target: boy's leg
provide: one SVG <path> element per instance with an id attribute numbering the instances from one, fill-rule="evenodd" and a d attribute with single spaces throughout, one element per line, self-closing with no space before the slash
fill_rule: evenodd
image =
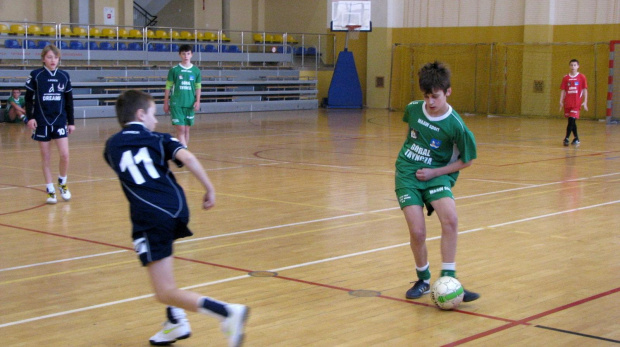
<path id="1" fill-rule="evenodd" d="M 455 202 L 452 198 L 446 197 L 431 202 L 436 212 L 440 222 L 442 230 L 441 245 L 441 249 L 442 261 L 445 263 L 455 263 L 457 245 L 458 229 L 458 220 Z"/>
<path id="2" fill-rule="evenodd" d="M 163 259 L 149 263 L 147 268 L 157 300 L 170 306 L 174 306 L 194 312 L 198 312 L 212 316 L 219 319 L 222 323 L 222 329 L 228 336 L 230 346 L 239 346 L 243 340 L 245 322 L 249 313 L 249 308 L 242 305 L 224 303 L 201 295 L 194 292 L 178 289 L 175 282 L 173 272 L 173 257 L 170 256 Z M 165 330 L 154 336 L 152 339 L 164 332 Z M 172 336 L 171 339 L 178 339 L 180 338 Z M 182 338 L 189 337 L 188 335 Z"/>
<path id="3" fill-rule="evenodd" d="M 50 141 L 38 141 L 42 162 L 42 169 L 44 177 L 46 184 L 47 204 L 55 204 L 57 201 L 54 185 L 53 184 L 51 171 L 50 166 Z"/>
<path id="4" fill-rule="evenodd" d="M 180 142 L 187 147 L 188 139 L 186 139 L 186 130 L 184 129 L 188 127 L 184 125 L 176 125 L 175 128 L 176 132 L 176 136 L 179 141 Z"/>
<path id="5" fill-rule="evenodd" d="M 416 274 L 418 279 L 410 289 L 406 293 L 406 298 L 411 299 L 416 299 L 430 292 L 430 277 L 431 277 L 428 260 L 428 253 L 426 243 L 426 232 L 423 207 L 418 205 L 409 205 L 402 208 L 408 226 L 410 238 L 410 247 L 414 256 L 416 267 Z"/>
<path id="6" fill-rule="evenodd" d="M 62 198 L 66 201 L 70 200 L 71 194 L 68 188 L 66 183 L 66 179 L 68 171 L 69 163 L 69 146 L 67 137 L 63 137 L 55 140 L 59 153 L 60 160 L 59 161 L 59 181 L 58 181 L 60 193 Z M 60 177 L 66 178 L 63 182 Z"/>
<path id="7" fill-rule="evenodd" d="M 437 213 L 442 229 L 441 245 L 442 265 L 442 270 L 440 276 L 448 276 L 456 278 L 456 257 L 458 233 L 458 216 L 456 210 L 456 205 L 454 199 L 449 197 L 445 197 L 431 202 Z M 464 289 L 465 293 L 463 301 L 468 302 L 478 299 L 481 295 Z"/>

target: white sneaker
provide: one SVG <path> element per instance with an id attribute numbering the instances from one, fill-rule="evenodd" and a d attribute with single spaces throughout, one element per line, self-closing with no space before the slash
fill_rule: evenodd
<path id="1" fill-rule="evenodd" d="M 71 194 L 66 184 L 59 184 L 59 189 L 61 196 L 65 201 L 69 201 L 71 198 Z"/>
<path id="2" fill-rule="evenodd" d="M 151 345 L 160 346 L 165 346 L 175 342 L 178 340 L 189 338 L 191 334 L 191 328 L 188 321 L 185 319 L 181 319 L 176 325 L 167 320 L 163 325 L 163 329 L 153 336 L 151 337 L 149 341 Z"/>
<path id="3" fill-rule="evenodd" d="M 244 327 L 250 311 L 249 307 L 239 304 L 229 304 L 225 306 L 229 316 L 221 323 L 221 329 L 228 338 L 230 347 L 237 347 L 242 345 L 244 337 Z"/>
<path id="4" fill-rule="evenodd" d="M 57 202 L 56 193 L 54 192 L 47 192 L 47 198 L 46 203 L 49 204 L 56 204 Z"/>

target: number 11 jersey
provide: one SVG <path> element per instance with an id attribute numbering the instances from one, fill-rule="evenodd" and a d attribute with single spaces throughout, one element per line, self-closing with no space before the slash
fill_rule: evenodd
<path id="1" fill-rule="evenodd" d="M 168 165 L 168 161 L 175 158 L 176 153 L 185 146 L 168 134 L 150 131 L 140 122 L 132 122 L 107 140 L 104 152 L 104 158 L 110 167 L 117 173 L 123 190 L 129 202 L 131 217 L 134 227 L 141 225 L 145 228 L 163 218 L 189 218 L 189 212 L 184 191 L 178 183 Z"/>

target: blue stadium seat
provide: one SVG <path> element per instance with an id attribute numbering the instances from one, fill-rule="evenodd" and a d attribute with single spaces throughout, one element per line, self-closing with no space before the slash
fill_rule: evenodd
<path id="1" fill-rule="evenodd" d="M 92 50 L 99 50 L 99 46 L 98 46 L 97 42 L 93 41 L 90 41 L 89 44 L 89 49 Z"/>
<path id="2" fill-rule="evenodd" d="M 155 48 L 153 44 L 152 43 L 148 43 L 147 46 L 148 51 L 155 51 Z"/>
<path id="3" fill-rule="evenodd" d="M 5 48 L 21 48 L 21 45 L 18 40 L 12 39 L 6 39 L 5 42 Z"/>
<path id="4" fill-rule="evenodd" d="M 308 47 L 305 54 L 308 55 L 316 55 L 317 52 L 315 47 Z"/>
<path id="5" fill-rule="evenodd" d="M 178 44 L 171 44 L 170 49 L 171 52 L 177 52 L 179 51 L 179 47 Z"/>
<path id="6" fill-rule="evenodd" d="M 44 40 L 38 40 L 36 48 L 38 49 L 42 49 L 46 47 L 47 45 L 51 44 L 50 41 Z"/>
<path id="7" fill-rule="evenodd" d="M 63 41 L 56 41 L 55 43 L 56 47 L 60 48 L 61 50 L 64 49 L 68 49 L 68 45 L 67 42 Z"/>
<path id="8" fill-rule="evenodd" d="M 160 43 L 156 43 L 155 46 L 155 51 L 160 52 L 167 52 L 168 50 L 168 45 L 166 44 Z"/>
<path id="9" fill-rule="evenodd" d="M 301 46 L 297 47 L 296 46 L 294 54 L 297 55 L 304 55 L 305 53 L 305 48 Z"/>
<path id="10" fill-rule="evenodd" d="M 226 46 L 223 45 L 222 47 L 224 52 L 231 53 L 240 53 L 241 51 L 238 46 L 234 45 L 230 45 Z M 226 47 L 225 51 L 224 48 L 224 47 Z"/>
<path id="11" fill-rule="evenodd" d="M 141 43 L 137 42 L 130 42 L 128 46 L 128 50 L 135 51 L 142 51 L 143 49 L 143 47 Z"/>
<path id="12" fill-rule="evenodd" d="M 128 50 L 127 44 L 124 42 L 119 42 L 114 44 L 114 49 L 117 50 Z"/>
<path id="13" fill-rule="evenodd" d="M 202 52 L 217 52 L 217 50 L 214 45 L 210 44 L 206 44 L 204 47 L 204 51 Z"/>
<path id="14" fill-rule="evenodd" d="M 27 39 L 23 41 L 23 48 L 32 49 L 36 49 L 36 44 L 33 40 Z"/>
<path id="15" fill-rule="evenodd" d="M 85 48 L 84 44 L 80 41 L 70 41 L 69 45 L 69 49 L 80 50 L 86 49 Z"/>
<path id="16" fill-rule="evenodd" d="M 204 52 L 204 50 L 203 46 L 202 46 L 198 44 L 197 44 L 193 46 L 193 52 Z"/>
<path id="17" fill-rule="evenodd" d="M 279 46 L 276 48 L 276 52 L 279 53 L 283 53 L 284 51 L 284 50 L 283 46 Z M 286 53 L 291 53 L 292 51 L 292 47 L 290 46 L 286 46 Z"/>
<path id="18" fill-rule="evenodd" d="M 99 44 L 99 48 L 102 50 L 114 50 L 114 49 L 113 45 L 110 42 L 104 41 Z"/>

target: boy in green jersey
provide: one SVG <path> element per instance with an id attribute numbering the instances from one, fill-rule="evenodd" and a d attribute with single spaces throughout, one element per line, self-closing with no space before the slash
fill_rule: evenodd
<path id="1" fill-rule="evenodd" d="M 407 299 L 416 299 L 430 292 L 430 272 L 426 242 L 426 228 L 423 207 L 427 206 L 428 216 L 436 210 L 442 229 L 441 244 L 442 268 L 440 276 L 456 277 L 456 268 L 455 263 L 458 229 L 458 220 L 454 198 L 451 189 L 455 184 L 460 170 L 469 167 L 476 156 L 476 145 L 474 137 L 461 118 L 447 102 L 447 97 L 451 94 L 450 71 L 444 64 L 436 61 L 425 65 L 418 71 L 420 88 L 424 95 L 424 100 L 411 102 L 406 108 L 403 119 L 408 125 L 408 136 L 396 160 L 395 191 L 409 229 L 410 245 L 415 261 L 418 280 L 406 294 Z M 469 302 L 479 298 L 479 294 L 465 290 L 464 301 Z"/>
<path id="2" fill-rule="evenodd" d="M 14 88 L 11 95 L 7 100 L 7 107 L 5 113 L 4 121 L 14 123 L 22 122 L 24 118 L 26 113 L 25 106 L 25 101 L 24 96 L 21 95 L 21 90 Z"/>
<path id="3" fill-rule="evenodd" d="M 187 147 L 190 135 L 190 128 L 194 123 L 194 112 L 200 110 L 201 82 L 201 71 L 190 62 L 193 55 L 191 45 L 187 44 L 182 44 L 179 49 L 179 54 L 181 61 L 178 65 L 170 69 L 167 78 L 164 99 L 164 112 L 170 112 L 172 124 L 176 129 L 176 136 L 179 141 Z"/>

